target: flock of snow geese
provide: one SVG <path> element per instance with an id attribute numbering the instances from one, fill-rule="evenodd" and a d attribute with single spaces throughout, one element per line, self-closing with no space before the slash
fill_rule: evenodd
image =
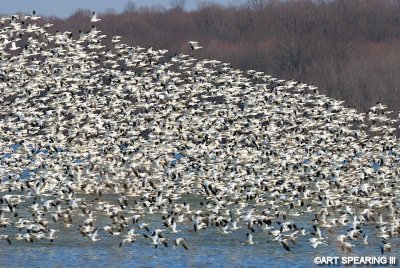
<path id="1" fill-rule="evenodd" d="M 316 87 L 299 82 L 280 80 L 253 70 L 244 71 L 235 69 L 229 64 L 210 59 L 199 60 L 184 54 L 167 55 L 168 51 L 123 44 L 119 35 L 108 39 L 95 25 L 87 32 L 49 32 L 50 24 L 40 25 L 40 18 L 34 12 L 31 16 L 15 15 L 1 18 L 0 35 L 0 239 L 11 246 L 15 243 L 54 243 L 69 231 L 76 232 L 82 239 L 95 242 L 107 236 L 119 237 L 119 248 L 140 240 L 149 245 L 168 247 L 172 245 L 189 251 L 193 245 L 185 232 L 195 235 L 210 229 L 221 235 L 243 231 L 243 245 L 269 243 L 289 252 L 301 247 L 296 241 L 305 241 L 313 247 L 334 247 L 346 253 L 370 243 L 376 243 L 376 251 L 385 254 L 397 248 L 400 231 L 400 146 L 395 134 L 397 121 L 381 102 L 364 114 L 320 93 Z M 191 52 L 201 48 L 197 42 L 189 41 Z M 94 24 L 100 20 L 94 12 L 90 22 Z"/>

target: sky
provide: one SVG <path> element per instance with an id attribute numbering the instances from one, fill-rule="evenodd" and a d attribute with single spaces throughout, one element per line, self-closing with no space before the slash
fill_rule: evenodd
<path id="1" fill-rule="evenodd" d="M 73 14 L 76 10 L 81 8 L 88 9 L 98 12 L 111 8 L 118 12 L 121 12 L 129 1 L 130 0 L 54 0 L 0 0 L 0 14 L 14 14 L 18 12 L 31 13 L 34 9 L 38 15 L 43 15 L 50 16 L 52 15 L 64 18 Z M 137 7 L 160 5 L 168 8 L 170 5 L 170 0 L 133 0 Z M 210 2 L 226 5 L 227 4 L 239 4 L 245 2 L 245 0 L 215 0 Z M 199 0 L 186 0 L 186 4 L 185 8 L 192 9 L 197 7 Z"/>

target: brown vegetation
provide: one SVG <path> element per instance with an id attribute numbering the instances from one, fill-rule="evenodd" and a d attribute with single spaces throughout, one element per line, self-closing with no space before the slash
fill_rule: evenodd
<path id="1" fill-rule="evenodd" d="M 400 1 L 392 0 L 315 0 L 285 1 L 249 0 L 246 5 L 227 7 L 203 2 L 195 11 L 186 11 L 181 8 L 166 9 L 159 7 L 135 9 L 133 5 L 120 14 L 110 11 L 98 15 L 102 19 L 97 26 L 107 36 L 120 35 L 127 44 L 169 49 L 171 53 L 189 53 L 188 40 L 198 40 L 203 49 L 192 52 L 197 58 L 208 57 L 230 62 L 234 67 L 245 69 L 256 69 L 283 79 L 293 79 L 319 86 L 321 91 L 333 97 L 346 100 L 348 105 L 365 110 L 380 100 L 397 112 L 400 95 Z M 55 25 L 52 29 L 73 31 L 89 30 L 91 26 L 88 19 L 90 12 L 81 10 L 65 20 L 49 18 Z"/>

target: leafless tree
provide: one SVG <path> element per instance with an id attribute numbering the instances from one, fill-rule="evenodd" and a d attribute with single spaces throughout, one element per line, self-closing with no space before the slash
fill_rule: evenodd
<path id="1" fill-rule="evenodd" d="M 260 12 L 264 10 L 267 5 L 267 0 L 248 0 L 248 5 L 258 12 Z"/>
<path id="2" fill-rule="evenodd" d="M 136 5 L 134 1 L 131 0 L 129 1 L 128 2 L 124 8 L 123 12 L 132 13 L 130 12 L 135 12 L 136 10 Z"/>
<path id="3" fill-rule="evenodd" d="M 186 0 L 170 0 L 170 5 L 172 9 L 181 11 L 184 10 L 186 4 Z"/>

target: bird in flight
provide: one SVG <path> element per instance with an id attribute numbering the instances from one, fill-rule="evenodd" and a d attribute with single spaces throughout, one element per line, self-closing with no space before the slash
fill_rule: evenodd
<path id="1" fill-rule="evenodd" d="M 189 43 L 191 50 L 197 50 L 203 48 L 202 46 L 199 46 L 197 41 L 191 41 L 187 42 Z"/>

